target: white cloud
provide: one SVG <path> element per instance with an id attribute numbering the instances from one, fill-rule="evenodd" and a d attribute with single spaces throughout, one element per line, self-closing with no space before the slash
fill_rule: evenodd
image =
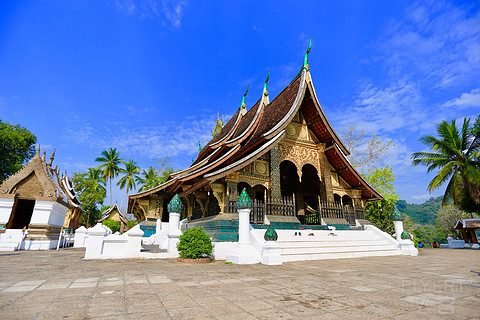
<path id="1" fill-rule="evenodd" d="M 195 156 L 198 151 L 198 143 L 200 142 L 203 147 L 211 138 L 211 131 L 216 118 L 216 114 L 209 114 L 207 115 L 200 115 L 182 119 L 179 121 L 163 121 L 161 124 L 137 123 L 130 121 L 118 121 L 112 120 L 107 123 L 101 122 L 95 124 L 95 130 L 90 122 L 73 117 L 73 121 L 69 121 L 65 129 L 65 136 L 81 145 L 96 148 L 105 149 L 111 147 L 117 148 L 123 152 L 129 154 L 136 154 L 150 159 L 165 156 L 173 157 L 179 154 L 184 154 L 188 156 Z"/>
<path id="2" fill-rule="evenodd" d="M 164 0 L 160 1 L 152 0 L 120 0 L 115 2 L 117 9 L 121 12 L 127 15 L 132 16 L 138 15 L 140 19 L 151 18 L 161 18 L 164 24 L 166 24 L 165 20 L 175 28 L 179 28 L 181 26 L 182 22 L 183 11 L 186 6 L 186 1 L 170 0 Z"/>
<path id="3" fill-rule="evenodd" d="M 443 106 L 448 107 L 456 107 L 464 109 L 466 108 L 473 107 L 480 107 L 480 87 L 479 89 L 475 89 L 473 90 L 469 93 L 464 93 L 458 98 L 453 99 L 443 104 Z"/>
<path id="4" fill-rule="evenodd" d="M 367 132 L 373 134 L 390 134 L 399 130 L 419 131 L 426 123 L 431 124 L 431 118 L 423 107 L 423 98 L 416 83 L 408 80 L 398 80 L 383 88 L 368 83 L 360 85 L 360 90 L 354 102 L 354 106 L 348 108 L 348 112 L 343 108 L 334 114 L 332 118 L 339 122 L 341 127 L 345 127 L 353 123 Z"/>
<path id="5" fill-rule="evenodd" d="M 392 22 L 378 43 L 383 54 L 382 58 L 394 74 L 415 74 L 423 77 L 423 81 L 432 82 L 427 84 L 437 87 L 457 86 L 474 81 L 480 77 L 480 12 L 469 12 L 469 8 L 457 7 L 444 2 L 434 2 L 426 3 L 418 3 L 408 8 L 406 14 L 406 20 Z"/>
<path id="6" fill-rule="evenodd" d="M 422 201 L 422 202 L 431 198 L 432 196 L 432 194 L 428 193 L 424 193 L 426 194 L 413 195 L 411 198 L 414 200 L 418 201 Z"/>

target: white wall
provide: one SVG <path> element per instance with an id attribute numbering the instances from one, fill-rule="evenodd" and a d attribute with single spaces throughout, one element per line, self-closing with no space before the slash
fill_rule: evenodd
<path id="1" fill-rule="evenodd" d="M 14 205 L 14 199 L 4 198 L 0 198 L 0 224 L 7 224 L 10 218 L 11 213 L 13 205 Z"/>
<path id="2" fill-rule="evenodd" d="M 61 227 L 63 225 L 68 209 L 67 207 L 57 202 L 53 201 L 46 201 L 36 200 L 34 209 L 30 223 L 32 225 L 45 225 Z"/>

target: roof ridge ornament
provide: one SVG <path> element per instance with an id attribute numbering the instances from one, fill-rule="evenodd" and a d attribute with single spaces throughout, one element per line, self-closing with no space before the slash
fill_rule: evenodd
<path id="1" fill-rule="evenodd" d="M 50 157 L 50 159 L 48 165 L 51 166 L 53 162 L 55 154 L 55 152 L 56 148 L 55 147 Z"/>
<path id="2" fill-rule="evenodd" d="M 245 98 L 247 94 L 249 89 L 249 85 L 248 85 L 246 90 L 244 94 L 243 95 L 241 106 L 241 108 L 246 109 Z"/>
<path id="3" fill-rule="evenodd" d="M 266 96 L 268 96 L 267 84 L 269 80 L 270 70 L 269 71 L 267 77 L 264 83 L 263 95 L 264 94 Z"/>
<path id="4" fill-rule="evenodd" d="M 309 45 L 309 46 L 305 54 L 304 62 L 303 67 L 304 70 L 308 71 L 310 70 L 308 64 L 308 54 L 310 53 L 311 49 L 311 38 L 310 36 Z"/>

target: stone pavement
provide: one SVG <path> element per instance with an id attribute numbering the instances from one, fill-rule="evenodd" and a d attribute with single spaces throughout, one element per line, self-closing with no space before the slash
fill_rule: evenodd
<path id="1" fill-rule="evenodd" d="M 174 260 L 132 259 L 83 261 L 84 250 L 70 248 L 57 251 L 25 251 L 0 254 L 0 319 L 241 319 L 475 319 L 480 319 L 480 250 L 423 249 L 418 257 L 395 256 L 285 263 L 280 266 L 251 265 L 247 266 L 228 265 L 221 261 L 203 265 L 178 263 Z"/>

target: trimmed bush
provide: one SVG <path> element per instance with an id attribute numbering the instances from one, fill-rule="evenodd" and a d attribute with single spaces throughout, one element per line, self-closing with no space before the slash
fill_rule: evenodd
<path id="1" fill-rule="evenodd" d="M 195 227 L 187 230 L 181 235 L 179 239 L 180 241 L 177 246 L 179 253 L 181 258 L 188 259 L 198 259 L 203 258 L 210 257 L 213 247 L 210 237 L 203 229 L 199 227 Z"/>
<path id="2" fill-rule="evenodd" d="M 120 223 L 111 219 L 106 219 L 102 221 L 102 224 L 110 228 L 113 234 L 114 233 L 118 231 L 119 231 L 121 226 Z"/>
<path id="3" fill-rule="evenodd" d="M 139 223 L 135 220 L 130 220 L 129 222 L 128 220 L 126 225 L 128 230 L 132 228 Z"/>

